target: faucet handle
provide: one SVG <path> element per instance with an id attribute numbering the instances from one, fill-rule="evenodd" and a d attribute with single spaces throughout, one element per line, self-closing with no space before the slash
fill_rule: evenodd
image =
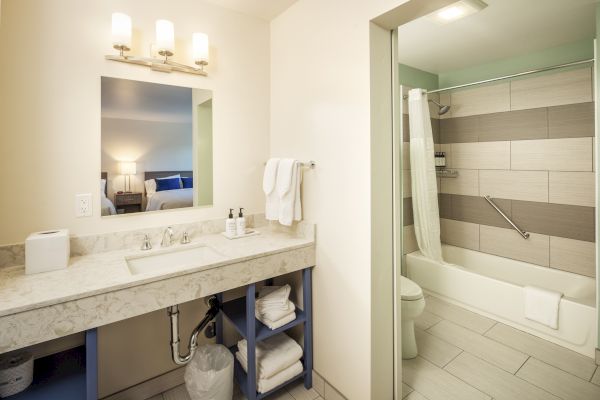
<path id="1" fill-rule="evenodd" d="M 144 241 L 141 247 L 141 250 L 148 250 L 152 249 L 152 245 L 149 238 L 148 234 L 145 234 L 144 239 Z"/>
<path id="2" fill-rule="evenodd" d="M 182 236 L 181 243 L 182 244 L 187 244 L 191 242 L 187 231 L 184 231 Z"/>

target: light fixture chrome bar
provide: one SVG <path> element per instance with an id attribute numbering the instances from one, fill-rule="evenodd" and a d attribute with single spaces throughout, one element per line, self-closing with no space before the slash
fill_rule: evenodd
<path id="1" fill-rule="evenodd" d="M 485 195 L 484 198 L 509 224 L 525 239 L 529 239 L 530 235 L 529 233 L 525 231 L 520 229 L 499 207 L 495 204 L 489 195 Z"/>
<path id="2" fill-rule="evenodd" d="M 161 59 L 151 58 L 120 55 L 106 55 L 104 59 L 120 62 L 145 66 L 152 68 L 154 70 L 162 72 L 170 72 L 174 71 L 187 73 L 204 76 L 207 76 L 207 72 L 203 70 L 203 66 L 197 68 L 183 64 L 178 63 L 167 59 Z"/>
<path id="3" fill-rule="evenodd" d="M 518 73 L 513 74 L 489 79 L 455 86 L 427 91 L 427 94 L 436 93 L 451 90 L 473 86 L 508 79 L 527 75 L 537 73 L 568 67 L 573 66 L 594 62 L 594 58 L 590 59 L 572 62 L 558 65 L 550 66 Z"/>

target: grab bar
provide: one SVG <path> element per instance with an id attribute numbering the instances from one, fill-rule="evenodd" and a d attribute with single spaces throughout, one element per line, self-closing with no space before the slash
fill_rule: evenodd
<path id="1" fill-rule="evenodd" d="M 484 198 L 508 223 L 525 239 L 527 239 L 530 237 L 529 233 L 525 231 L 520 229 L 499 207 L 495 204 L 489 195 L 485 195 Z"/>

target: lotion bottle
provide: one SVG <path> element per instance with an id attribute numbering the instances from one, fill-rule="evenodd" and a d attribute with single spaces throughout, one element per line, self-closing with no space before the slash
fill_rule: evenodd
<path id="1" fill-rule="evenodd" d="M 236 221 L 236 227 L 237 235 L 240 236 L 245 234 L 246 232 L 246 222 L 245 218 L 243 214 L 243 209 L 245 208 L 240 208 L 240 209 L 237 220 Z"/>
<path id="2" fill-rule="evenodd" d="M 230 208 L 228 218 L 226 219 L 225 226 L 225 232 L 227 236 L 236 236 L 236 221 L 233 216 L 233 210 L 235 209 Z"/>

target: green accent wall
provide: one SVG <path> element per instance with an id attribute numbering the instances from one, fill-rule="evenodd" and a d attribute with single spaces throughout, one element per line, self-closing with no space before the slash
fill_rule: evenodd
<path id="1" fill-rule="evenodd" d="M 435 89 L 439 88 L 438 83 L 438 76 L 432 73 L 427 72 L 404 64 L 399 63 L 398 66 L 399 70 L 398 77 L 399 84 L 408 86 L 416 88 L 421 88 L 429 90 Z"/>
<path id="2" fill-rule="evenodd" d="M 597 303 L 596 308 L 597 315 L 598 333 L 596 348 L 596 361 L 598 361 L 598 355 L 600 347 L 600 266 L 598 262 L 598 258 L 600 255 L 600 245 L 598 237 L 598 229 L 600 221 L 599 213 L 597 211 L 596 232 L 596 299 Z M 600 142 L 597 138 L 600 130 L 600 124 L 599 120 L 600 106 L 598 101 L 598 90 L 600 90 L 600 75 L 597 63 L 594 67 L 595 94 L 596 120 L 596 138 L 595 142 L 596 150 L 596 154 L 600 154 L 597 149 L 600 149 Z M 597 5 L 596 12 L 596 40 L 594 44 L 595 55 L 600 54 L 600 5 Z M 596 191 L 600 186 L 600 182 L 599 175 L 596 171 Z M 597 198 L 596 211 L 600 205 L 598 203 L 599 199 Z"/>
<path id="3" fill-rule="evenodd" d="M 593 38 L 589 38 L 584 40 L 546 49 L 536 52 L 508 59 L 500 60 L 493 62 L 439 74 L 439 87 L 444 88 L 474 82 L 543 67 L 587 59 L 594 58 L 594 49 Z"/>

